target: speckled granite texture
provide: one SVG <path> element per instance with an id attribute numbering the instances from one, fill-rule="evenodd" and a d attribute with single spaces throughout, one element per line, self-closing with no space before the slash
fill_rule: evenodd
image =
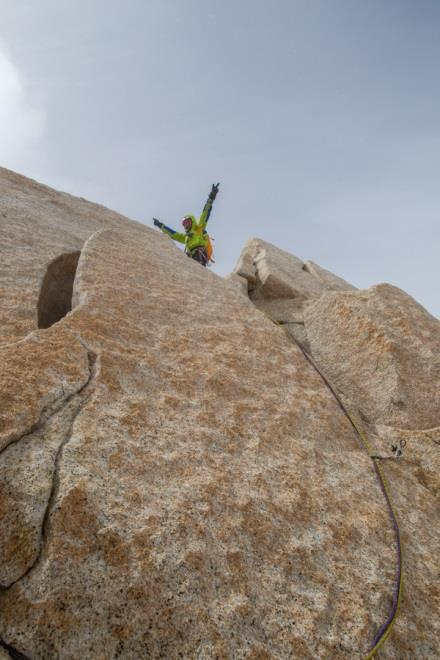
<path id="1" fill-rule="evenodd" d="M 326 319 L 319 320 L 319 307 L 330 296 L 363 296 L 334 275 L 260 242 L 258 258 L 247 247 L 236 277 L 224 280 L 184 256 L 169 238 L 93 204 L 57 193 L 7 171 L 1 171 L 0 220 L 7 236 L 0 278 L 4 344 L 0 346 L 0 638 L 32 660 L 167 658 L 227 659 L 362 658 L 387 615 L 395 576 L 395 538 L 370 460 L 333 396 L 289 335 L 289 326 L 277 327 L 265 315 L 290 314 L 322 367 L 332 375 L 332 341 L 339 351 L 339 333 L 325 339 L 330 344 L 319 354 Z M 401 526 L 405 552 L 405 593 L 400 617 L 380 656 L 389 659 L 439 657 L 438 435 L 435 427 L 399 425 L 360 406 L 353 384 L 338 375 L 334 376 L 341 395 L 361 413 L 377 452 L 389 453 L 390 444 L 407 439 L 404 456 L 385 465 Z M 81 250 L 73 285 L 72 311 L 48 329 L 37 329 L 39 292 L 49 263 L 61 254 Z M 362 373 L 362 350 L 357 348 L 353 369 Z M 374 347 L 368 346 L 364 359 L 369 362 Z M 384 313 L 382 323 L 395 327 Z M 421 403 L 414 414 L 424 415 Z"/>

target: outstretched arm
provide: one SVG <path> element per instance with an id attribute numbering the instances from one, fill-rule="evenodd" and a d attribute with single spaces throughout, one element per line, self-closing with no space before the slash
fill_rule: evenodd
<path id="1" fill-rule="evenodd" d="M 181 243 L 185 243 L 186 239 L 185 234 L 176 231 L 171 228 L 167 227 L 164 223 L 160 221 L 153 217 L 153 224 L 159 228 L 162 232 L 170 236 L 174 240 Z"/>
<path id="2" fill-rule="evenodd" d="M 199 226 L 205 228 L 208 222 L 212 208 L 213 201 L 214 201 L 218 192 L 219 187 L 219 183 L 215 184 L 217 185 L 212 185 L 211 191 L 206 202 L 199 220 Z"/>

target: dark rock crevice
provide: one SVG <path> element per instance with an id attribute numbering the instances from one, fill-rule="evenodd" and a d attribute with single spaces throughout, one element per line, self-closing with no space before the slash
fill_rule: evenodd
<path id="1" fill-rule="evenodd" d="M 3 648 L 9 655 L 14 660 L 31 660 L 29 657 L 20 652 L 14 647 L 8 644 L 0 637 L 0 648 Z"/>
<path id="2" fill-rule="evenodd" d="M 42 282 L 38 302 L 38 328 L 43 329 L 48 328 L 63 318 L 72 308 L 72 300 L 73 286 L 78 262 L 81 252 L 76 250 L 75 252 L 67 253 L 61 255 L 48 264 L 47 270 Z"/>

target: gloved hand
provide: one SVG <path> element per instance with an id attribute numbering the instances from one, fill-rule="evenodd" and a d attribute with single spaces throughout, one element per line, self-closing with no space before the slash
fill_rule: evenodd
<path id="1" fill-rule="evenodd" d="M 161 229 L 164 225 L 165 224 L 155 218 L 153 218 L 153 224 L 157 227 Z"/>
<path id="2" fill-rule="evenodd" d="M 218 184 L 213 184 L 209 196 L 212 201 L 214 201 L 218 192 L 220 183 L 216 183 Z"/>

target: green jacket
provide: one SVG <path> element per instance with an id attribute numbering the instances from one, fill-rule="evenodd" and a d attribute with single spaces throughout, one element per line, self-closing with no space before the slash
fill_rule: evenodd
<path id="1" fill-rule="evenodd" d="M 208 244 L 208 235 L 206 231 L 206 228 L 212 208 L 213 201 L 209 196 L 198 222 L 194 216 L 189 214 L 185 216 L 191 218 L 192 226 L 190 230 L 184 233 L 175 231 L 165 226 L 161 226 L 161 231 L 171 237 L 172 239 L 185 245 L 185 251 L 191 252 L 198 247 L 202 247 L 206 248 Z"/>

